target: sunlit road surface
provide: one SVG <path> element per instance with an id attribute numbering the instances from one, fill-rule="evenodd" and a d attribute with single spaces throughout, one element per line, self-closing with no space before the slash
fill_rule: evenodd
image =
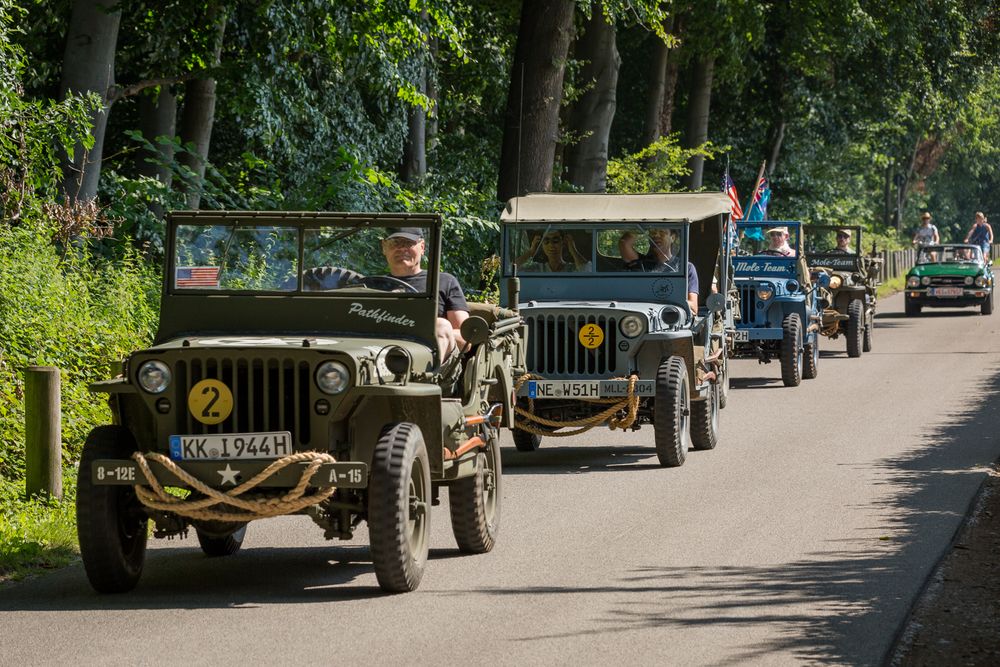
<path id="1" fill-rule="evenodd" d="M 716 451 L 692 452 L 681 469 L 658 467 L 649 427 L 623 434 L 600 429 L 576 438 L 545 440 L 538 453 L 518 453 L 505 435 L 502 532 L 496 549 L 486 556 L 461 556 L 454 545 L 446 505 L 434 511 L 431 559 L 418 592 L 391 596 L 378 591 L 363 529 L 352 543 L 325 542 L 320 529 L 301 516 L 252 523 L 243 550 L 236 557 L 209 560 L 200 553 L 195 538 L 153 542 L 143 577 L 134 593 L 103 597 L 92 592 L 79 565 L 0 590 L 0 664 L 685 664 L 878 664 L 883 660 L 933 565 L 947 548 L 991 462 L 999 456 L 1000 318 L 971 311 L 932 311 L 917 319 L 903 318 L 901 296 L 881 303 L 874 351 L 857 360 L 846 358 L 844 340 L 824 341 L 819 376 L 797 388 L 783 388 L 777 363 L 736 362 L 730 404 L 722 414 L 722 437 Z"/>

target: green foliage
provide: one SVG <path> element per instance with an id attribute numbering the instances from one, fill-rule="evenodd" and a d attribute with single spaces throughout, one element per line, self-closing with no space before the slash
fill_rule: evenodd
<path id="1" fill-rule="evenodd" d="M 688 149 L 682 148 L 679 144 L 678 135 L 674 134 L 660 139 L 639 151 L 616 159 L 609 160 L 607 170 L 608 192 L 620 193 L 668 192 L 679 189 L 682 178 L 690 173 L 687 163 L 692 156 L 700 156 L 711 159 L 725 149 L 714 147 L 710 141 L 696 148 Z"/>
<path id="2" fill-rule="evenodd" d="M 66 565 L 74 559 L 77 551 L 75 515 L 75 472 L 69 469 L 64 475 L 64 492 L 62 500 L 42 498 L 25 499 L 23 483 L 16 483 L 0 477 L 0 584 L 7 579 L 17 580 L 40 570 Z"/>

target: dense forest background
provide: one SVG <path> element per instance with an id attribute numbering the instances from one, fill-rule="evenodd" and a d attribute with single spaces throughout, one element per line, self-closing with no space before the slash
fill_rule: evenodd
<path id="1" fill-rule="evenodd" d="M 395 0 L 0 0 L 0 474 L 2 502 L 23 474 L 22 367 L 49 363 L 63 368 L 65 462 L 73 464 L 88 428 L 109 417 L 103 404 L 86 394 L 86 382 L 110 373 L 110 362 L 148 341 L 156 321 L 163 213 L 178 208 L 438 211 L 447 219 L 445 266 L 474 294 L 490 287 L 480 268 L 497 244 L 496 222 L 503 201 L 521 191 L 585 191 L 718 190 L 727 166 L 745 201 L 764 162 L 772 190 L 770 218 L 863 224 L 885 243 L 907 243 L 921 211 L 931 210 L 945 240 L 962 237 L 977 209 L 1000 215 L 1000 6 L 993 0 Z"/>

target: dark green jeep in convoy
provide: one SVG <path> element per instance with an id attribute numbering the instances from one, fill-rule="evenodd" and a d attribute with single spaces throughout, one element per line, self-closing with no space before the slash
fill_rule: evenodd
<path id="1" fill-rule="evenodd" d="M 350 539 L 358 523 L 367 520 L 374 569 L 382 589 L 405 592 L 417 588 L 428 556 L 431 510 L 441 486 L 448 486 L 454 536 L 463 552 L 484 553 L 493 547 L 499 525 L 501 471 L 497 429 L 512 426 L 513 372 L 524 372 L 522 326 L 516 310 L 472 304 L 472 314 L 461 326 L 472 349 L 442 359 L 438 344 L 440 217 L 433 215 L 306 213 L 190 212 L 171 214 L 167 227 L 166 262 L 159 327 L 153 346 L 128 356 L 121 376 L 91 387 L 109 395 L 115 423 L 94 429 L 86 441 L 80 468 L 77 507 L 80 549 L 89 581 L 100 592 L 123 592 L 135 586 L 142 572 L 150 518 L 157 538 L 178 535 L 193 527 L 206 555 L 227 556 L 239 550 L 250 520 L 287 514 L 306 514 L 331 538 Z M 425 278 L 415 285 L 387 274 L 390 226 L 414 231 Z"/>

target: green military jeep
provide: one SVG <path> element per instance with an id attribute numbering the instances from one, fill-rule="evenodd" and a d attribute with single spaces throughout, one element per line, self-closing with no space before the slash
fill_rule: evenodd
<path id="1" fill-rule="evenodd" d="M 526 374 L 517 379 L 517 425 L 512 436 L 519 451 L 536 451 L 544 437 L 571 436 L 597 426 L 637 430 L 644 424 L 652 425 L 657 458 L 665 468 L 683 465 L 689 448 L 708 451 L 718 445 L 720 412 L 728 385 L 726 331 L 732 328 L 734 304 L 726 297 L 731 291 L 730 264 L 725 233 L 732 205 L 723 193 L 670 193 L 618 195 L 574 194 L 532 194 L 510 200 L 501 216 L 505 275 L 519 277 L 520 294 L 508 294 L 508 301 L 517 300 L 527 326 Z"/>
<path id="2" fill-rule="evenodd" d="M 367 520 L 374 569 L 382 589 L 405 592 L 418 587 L 428 556 L 431 510 L 441 486 L 448 486 L 454 535 L 462 552 L 483 553 L 492 549 L 499 526 L 502 481 L 497 429 L 512 426 L 513 373 L 523 371 L 522 324 L 516 310 L 472 304 L 473 313 L 461 328 L 472 349 L 441 360 L 438 343 L 441 222 L 437 215 L 326 213 L 183 212 L 169 216 L 160 321 L 154 344 L 127 357 L 120 377 L 93 385 L 91 390 L 109 394 L 115 424 L 95 428 L 86 441 L 79 473 L 77 513 L 81 554 L 90 583 L 100 592 L 121 592 L 135 587 L 143 568 L 150 518 L 157 538 L 178 535 L 193 527 L 203 551 L 210 556 L 232 555 L 240 548 L 250 520 L 288 514 L 307 514 L 329 538 L 350 539 L 359 522 Z M 425 279 L 414 284 L 388 275 L 389 229 L 403 227 L 423 238 L 413 244 Z"/>
<path id="3" fill-rule="evenodd" d="M 822 313 L 821 334 L 834 340 L 841 335 L 845 335 L 848 357 L 857 357 L 872 350 L 875 314 L 877 305 L 877 290 L 882 259 L 873 251 L 871 255 L 863 254 L 862 227 L 853 225 L 809 225 L 803 229 L 808 266 L 814 275 L 825 274 L 829 280 L 820 290 Z"/>

